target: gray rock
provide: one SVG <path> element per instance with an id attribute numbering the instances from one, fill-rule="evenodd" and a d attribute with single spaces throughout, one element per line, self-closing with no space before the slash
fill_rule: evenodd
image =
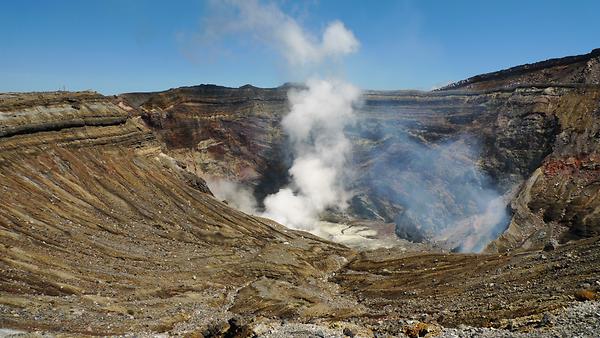
<path id="1" fill-rule="evenodd" d="M 555 321 L 555 317 L 551 314 L 549 313 L 545 313 L 542 318 L 541 323 L 540 321 L 541 326 L 549 326 L 554 325 Z"/>
<path id="2" fill-rule="evenodd" d="M 559 246 L 559 244 L 557 240 L 555 239 L 550 239 L 545 245 L 543 249 L 545 251 L 552 251 L 556 250 Z"/>

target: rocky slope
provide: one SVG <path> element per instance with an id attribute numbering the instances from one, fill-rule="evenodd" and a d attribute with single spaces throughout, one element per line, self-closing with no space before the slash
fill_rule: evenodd
<path id="1" fill-rule="evenodd" d="M 178 162 L 161 152 L 160 143 L 138 117 L 133 117 L 106 98 L 94 93 L 51 93 L 37 94 L 1 95 L 0 114 L 4 136 L 0 138 L 0 205 L 0 327 L 61 331 L 80 334 L 119 334 L 138 331 L 159 332 L 169 330 L 178 323 L 191 321 L 198 327 L 213 318 L 219 318 L 229 307 L 241 313 L 251 311 L 275 312 L 298 316 L 319 316 L 327 313 L 343 315 L 355 312 L 352 302 L 338 297 L 334 287 L 325 279 L 355 254 L 351 250 L 304 233 L 293 232 L 269 220 L 252 217 L 232 209 L 212 197 L 203 180 L 182 169 Z M 249 303 L 253 290 L 263 290 L 260 297 Z M 315 297 L 310 303 L 304 300 L 311 291 Z M 276 301 L 284 292 L 285 302 Z"/>
<path id="2" fill-rule="evenodd" d="M 416 241 L 434 241 L 458 250 L 465 244 L 464 235 L 477 232 L 477 221 L 466 221 L 484 212 L 477 205 L 480 195 L 459 187 L 469 185 L 498 194 L 508 209 L 508 217 L 487 235 L 494 237 L 506 230 L 499 239 L 486 248 L 490 251 L 503 251 L 520 248 L 538 248 L 553 237 L 561 242 L 598 235 L 598 134 L 600 75 L 598 49 L 589 54 L 551 60 L 478 76 L 433 92 L 397 91 L 380 92 L 366 91 L 356 126 L 348 131 L 355 146 L 353 188 L 355 195 L 346 215 L 337 215 L 334 220 L 364 219 L 395 224 L 398 236 Z M 250 185 L 259 201 L 286 183 L 290 159 L 285 156 L 286 140 L 278 124 L 286 111 L 286 94 L 288 86 L 272 89 L 260 89 L 248 86 L 237 89 L 209 86 L 199 86 L 169 90 L 164 93 L 122 94 L 117 100 L 145 118 L 166 143 L 168 154 L 187 165 L 187 169 L 203 177 L 220 176 Z M 473 160 L 480 171 L 467 180 L 450 183 L 448 177 L 467 177 L 453 168 L 471 168 L 465 165 L 448 165 L 444 163 L 466 163 Z M 448 157 L 432 166 L 427 158 L 418 158 L 422 152 L 431 152 L 435 158 Z M 464 144 L 459 157 L 454 149 L 443 150 L 448 143 L 456 146 L 458 140 Z M 416 193 L 427 195 L 423 203 L 413 206 Z M 412 181 L 420 182 L 416 188 L 408 188 Z"/>

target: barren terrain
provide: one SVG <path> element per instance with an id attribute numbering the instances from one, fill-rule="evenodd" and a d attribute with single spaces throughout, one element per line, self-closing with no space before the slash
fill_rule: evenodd
<path id="1" fill-rule="evenodd" d="M 373 178 L 357 175 L 354 188 L 356 195 L 347 212 L 326 214 L 332 235 L 342 223 L 347 236 L 342 244 L 285 227 L 268 219 L 242 213 L 214 196 L 202 177 L 225 177 L 253 187 L 259 199 L 286 182 L 285 138 L 278 124 L 286 110 L 286 86 L 272 89 L 201 86 L 176 89 L 160 93 L 132 93 L 109 98 L 93 92 L 0 93 L 0 336 L 21 334 L 71 336 L 165 336 L 216 337 L 467 336 L 500 337 L 529 335 L 546 336 L 599 336 L 600 310 L 597 299 L 600 288 L 600 137 L 600 88 L 597 50 L 584 56 L 555 60 L 473 78 L 436 92 L 366 92 L 359 127 L 398 126 L 427 147 L 467 131 L 483 140 L 478 165 L 495 180 L 493 184 L 509 201 L 511 219 L 505 230 L 480 254 L 449 252 L 461 242 L 437 242 L 426 233 L 399 231 L 405 204 L 377 193 L 367 182 Z M 402 139 L 383 139 L 356 129 L 350 132 L 357 166 L 367 172 L 372 164 L 404 153 Z M 448 200 L 439 214 L 444 216 L 463 201 Z M 392 182 L 390 189 L 403 196 L 402 184 Z M 444 186 L 423 186 L 443 194 Z M 385 145 L 386 152 L 371 152 Z"/>

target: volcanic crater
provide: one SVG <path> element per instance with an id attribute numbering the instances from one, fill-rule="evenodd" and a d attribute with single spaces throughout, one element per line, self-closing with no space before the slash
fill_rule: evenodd
<path id="1" fill-rule="evenodd" d="M 0 96 L 0 335 L 19 334 L 71 336 L 123 335 L 150 336 L 160 334 L 199 337 L 379 336 L 440 336 L 599 335 L 598 298 L 600 278 L 600 49 L 588 54 L 548 60 L 470 78 L 433 91 L 364 91 L 354 124 L 345 130 L 353 148 L 348 181 L 353 192 L 345 210 L 331 209 L 321 214 L 322 232 L 317 234 L 291 229 L 260 215 L 242 212 L 212 189 L 221 179 L 245 188 L 263 209 L 265 198 L 290 182 L 289 140 L 280 123 L 289 110 L 288 92 L 299 85 L 287 84 L 277 88 L 194 86 L 149 93 L 126 93 L 109 97 L 93 92 L 5 93 Z M 492 202 L 498 206 L 491 217 L 486 207 Z M 580 314 L 590 320 L 573 321 Z"/>

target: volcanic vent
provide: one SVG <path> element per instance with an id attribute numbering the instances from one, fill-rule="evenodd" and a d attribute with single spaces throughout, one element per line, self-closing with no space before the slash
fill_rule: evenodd
<path id="1" fill-rule="evenodd" d="M 595 231 L 587 225 L 594 218 L 566 218 L 550 211 L 549 205 L 559 203 L 559 209 L 572 208 L 582 202 L 555 202 L 551 190 L 535 196 L 538 204 L 548 211 L 538 219 L 534 204 L 524 205 L 523 194 L 534 186 L 544 189 L 538 171 L 549 172 L 545 163 L 558 168 L 554 163 L 571 163 L 586 173 L 592 167 L 577 165 L 593 158 L 594 128 L 593 115 L 597 108 L 594 66 L 598 59 L 598 51 L 586 55 L 546 61 L 470 79 L 470 88 L 464 89 L 455 86 L 432 92 L 404 91 L 364 91 L 353 123 L 343 129 L 352 147 L 344 178 L 349 196 L 347 210 L 328 209 L 320 216 L 324 219 L 362 228 L 366 223 L 377 229 L 390 228 L 383 224 L 394 224 L 398 236 L 414 241 L 436 242 L 449 249 L 475 250 L 505 250 L 522 246 L 541 247 L 550 237 L 563 241 Z M 294 159 L 289 156 L 289 140 L 281 122 L 289 111 L 288 96 L 290 85 L 271 89 L 244 87 L 239 89 L 205 86 L 182 88 L 154 94 L 125 94 L 120 97 L 142 112 L 168 145 L 170 155 L 187 164 L 187 168 L 204 177 L 216 177 L 240 184 L 257 197 L 259 209 L 265 196 L 290 183 L 287 173 Z M 555 75 L 552 83 L 545 85 L 536 84 L 540 72 Z M 178 141 L 191 127 L 194 131 L 192 147 Z M 586 128 L 572 127 L 577 115 L 590 120 Z M 586 174 L 573 172 L 569 179 L 581 180 Z M 216 103 L 220 105 L 219 114 L 212 113 Z M 500 235 L 500 240 L 484 246 Z M 491 78 L 496 89 L 489 89 Z"/>

